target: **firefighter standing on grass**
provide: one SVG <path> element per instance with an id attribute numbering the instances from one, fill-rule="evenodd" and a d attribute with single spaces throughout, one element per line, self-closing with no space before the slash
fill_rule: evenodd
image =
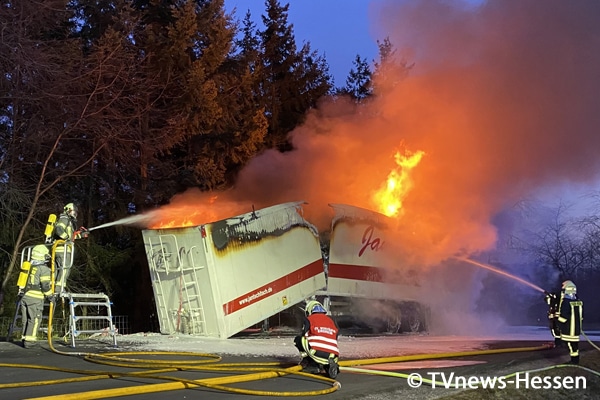
<path id="1" fill-rule="evenodd" d="M 569 364 L 579 364 L 579 346 L 583 313 L 583 302 L 577 298 L 577 289 L 575 284 L 571 280 L 563 281 L 562 288 L 564 294 L 559 307 L 558 321 L 560 325 L 561 339 L 568 347 L 571 358 Z"/>
<path id="2" fill-rule="evenodd" d="M 317 301 L 308 301 L 305 311 L 306 317 L 303 323 L 301 335 L 295 337 L 294 342 L 302 357 L 301 365 L 305 371 L 313 373 L 319 373 L 324 372 L 331 378 L 335 378 L 339 372 L 338 360 L 339 358 L 339 350 L 337 342 L 339 334 L 339 329 L 335 321 L 328 316 L 323 306 Z"/>
<path id="3" fill-rule="evenodd" d="M 59 294 L 64 290 L 63 283 L 66 284 L 72 262 L 72 241 L 83 237 L 87 237 L 88 232 L 84 227 L 80 228 L 81 233 L 76 233 L 77 219 L 78 210 L 74 203 L 68 203 L 64 208 L 54 226 L 53 240 L 64 240 L 71 243 L 62 244 L 57 246 L 55 250 L 55 257 L 57 272 L 55 286 L 55 293 Z"/>
<path id="4" fill-rule="evenodd" d="M 24 287 L 21 300 L 22 336 L 22 344 L 24 348 L 30 348 L 36 346 L 37 335 L 42 319 L 45 298 L 54 302 L 54 296 L 51 290 L 51 271 L 48 265 L 50 258 L 50 254 L 48 248 L 44 245 L 36 245 L 32 250 L 31 255 L 30 266 L 25 286 Z"/>

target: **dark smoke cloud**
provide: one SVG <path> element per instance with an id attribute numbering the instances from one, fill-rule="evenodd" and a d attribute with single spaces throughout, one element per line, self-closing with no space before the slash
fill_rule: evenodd
<path id="1" fill-rule="evenodd" d="M 330 213 L 327 203 L 345 203 L 376 210 L 372 196 L 384 183 L 394 164 L 394 151 L 423 151 L 427 154 L 413 172 L 414 187 L 404 202 L 404 214 L 399 221 L 403 231 L 402 240 L 413 254 L 424 262 L 433 263 L 456 253 L 466 254 L 494 247 L 497 232 L 491 221 L 504 207 L 544 189 L 565 183 L 593 183 L 598 177 L 600 158 L 600 23 L 600 2 L 592 1 L 535 0 L 489 1 L 476 6 L 458 1 L 374 1 L 371 13 L 377 37 L 390 39 L 400 60 L 414 65 L 406 78 L 387 77 L 377 83 L 375 100 L 358 107 L 342 99 L 321 106 L 308 115 L 306 123 L 291 134 L 296 150 L 285 154 L 269 151 L 254 159 L 241 174 L 235 188 L 220 197 L 228 200 L 250 202 L 258 208 L 286 201 L 307 200 L 310 217 L 321 227 L 326 227 Z M 390 81 L 397 82 L 392 88 L 384 86 Z"/>

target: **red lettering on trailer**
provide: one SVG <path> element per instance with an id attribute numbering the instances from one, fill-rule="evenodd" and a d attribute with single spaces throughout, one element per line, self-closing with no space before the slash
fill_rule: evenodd
<path id="1" fill-rule="evenodd" d="M 345 264 L 340 264 L 330 263 L 328 271 L 330 278 L 350 279 L 354 280 L 376 282 L 383 282 L 384 278 L 380 269 L 376 267 L 364 266 Z"/>
<path id="2" fill-rule="evenodd" d="M 323 272 L 323 263 L 320 259 L 286 275 L 251 291 L 235 299 L 223 304 L 223 310 L 225 315 L 231 314 L 244 308 L 260 301 L 293 286 L 313 277 Z"/>
<path id="3" fill-rule="evenodd" d="M 383 241 L 378 237 L 373 238 L 374 230 L 374 226 L 371 225 L 365 229 L 362 239 L 361 243 L 363 244 L 358 254 L 360 258 L 366 250 L 370 249 L 374 251 L 379 251 L 383 245 Z"/>

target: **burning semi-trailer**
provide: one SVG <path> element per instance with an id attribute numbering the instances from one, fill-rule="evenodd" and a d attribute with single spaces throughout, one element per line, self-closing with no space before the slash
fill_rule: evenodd
<path id="1" fill-rule="evenodd" d="M 417 284 L 414 279 L 402 280 L 401 268 L 386 269 L 385 249 L 393 247 L 385 241 L 386 217 L 378 213 L 347 205 L 331 205 L 334 212 L 330 232 L 321 232 L 303 217 L 303 201 L 280 204 L 214 222 L 182 228 L 146 229 L 142 231 L 148 260 L 161 334 L 171 334 L 177 332 L 203 336 L 227 338 L 283 312 L 300 309 L 307 298 L 317 297 L 327 305 L 330 312 L 342 326 L 359 321 L 377 331 L 425 330 L 427 325 L 427 307 L 415 300 Z"/>

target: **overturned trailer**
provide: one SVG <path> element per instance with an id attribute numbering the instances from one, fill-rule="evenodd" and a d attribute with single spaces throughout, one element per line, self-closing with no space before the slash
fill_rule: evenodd
<path id="1" fill-rule="evenodd" d="M 302 217 L 302 201 L 278 205 L 219 221 L 191 227 L 168 229 L 144 230 L 143 235 L 151 276 L 161 333 L 168 334 L 179 332 L 212 337 L 227 338 L 299 303 L 326 285 L 317 229 Z"/>
<path id="2" fill-rule="evenodd" d="M 191 227 L 143 230 L 143 235 L 161 333 L 168 334 L 178 332 L 211 337 L 227 338 L 285 312 L 296 314 L 300 307 L 293 307 L 312 297 L 321 298 L 340 325 L 361 322 L 376 331 L 400 332 L 405 330 L 418 331 L 426 328 L 427 309 L 419 304 L 415 295 L 416 284 L 404 274 L 398 275 L 403 268 L 390 268 L 385 249 L 393 246 L 385 243 L 386 219 L 383 215 L 348 205 L 332 205 L 335 212 L 330 232 L 321 232 L 303 217 L 302 202 L 290 202 L 266 208 L 223 220 Z"/>

